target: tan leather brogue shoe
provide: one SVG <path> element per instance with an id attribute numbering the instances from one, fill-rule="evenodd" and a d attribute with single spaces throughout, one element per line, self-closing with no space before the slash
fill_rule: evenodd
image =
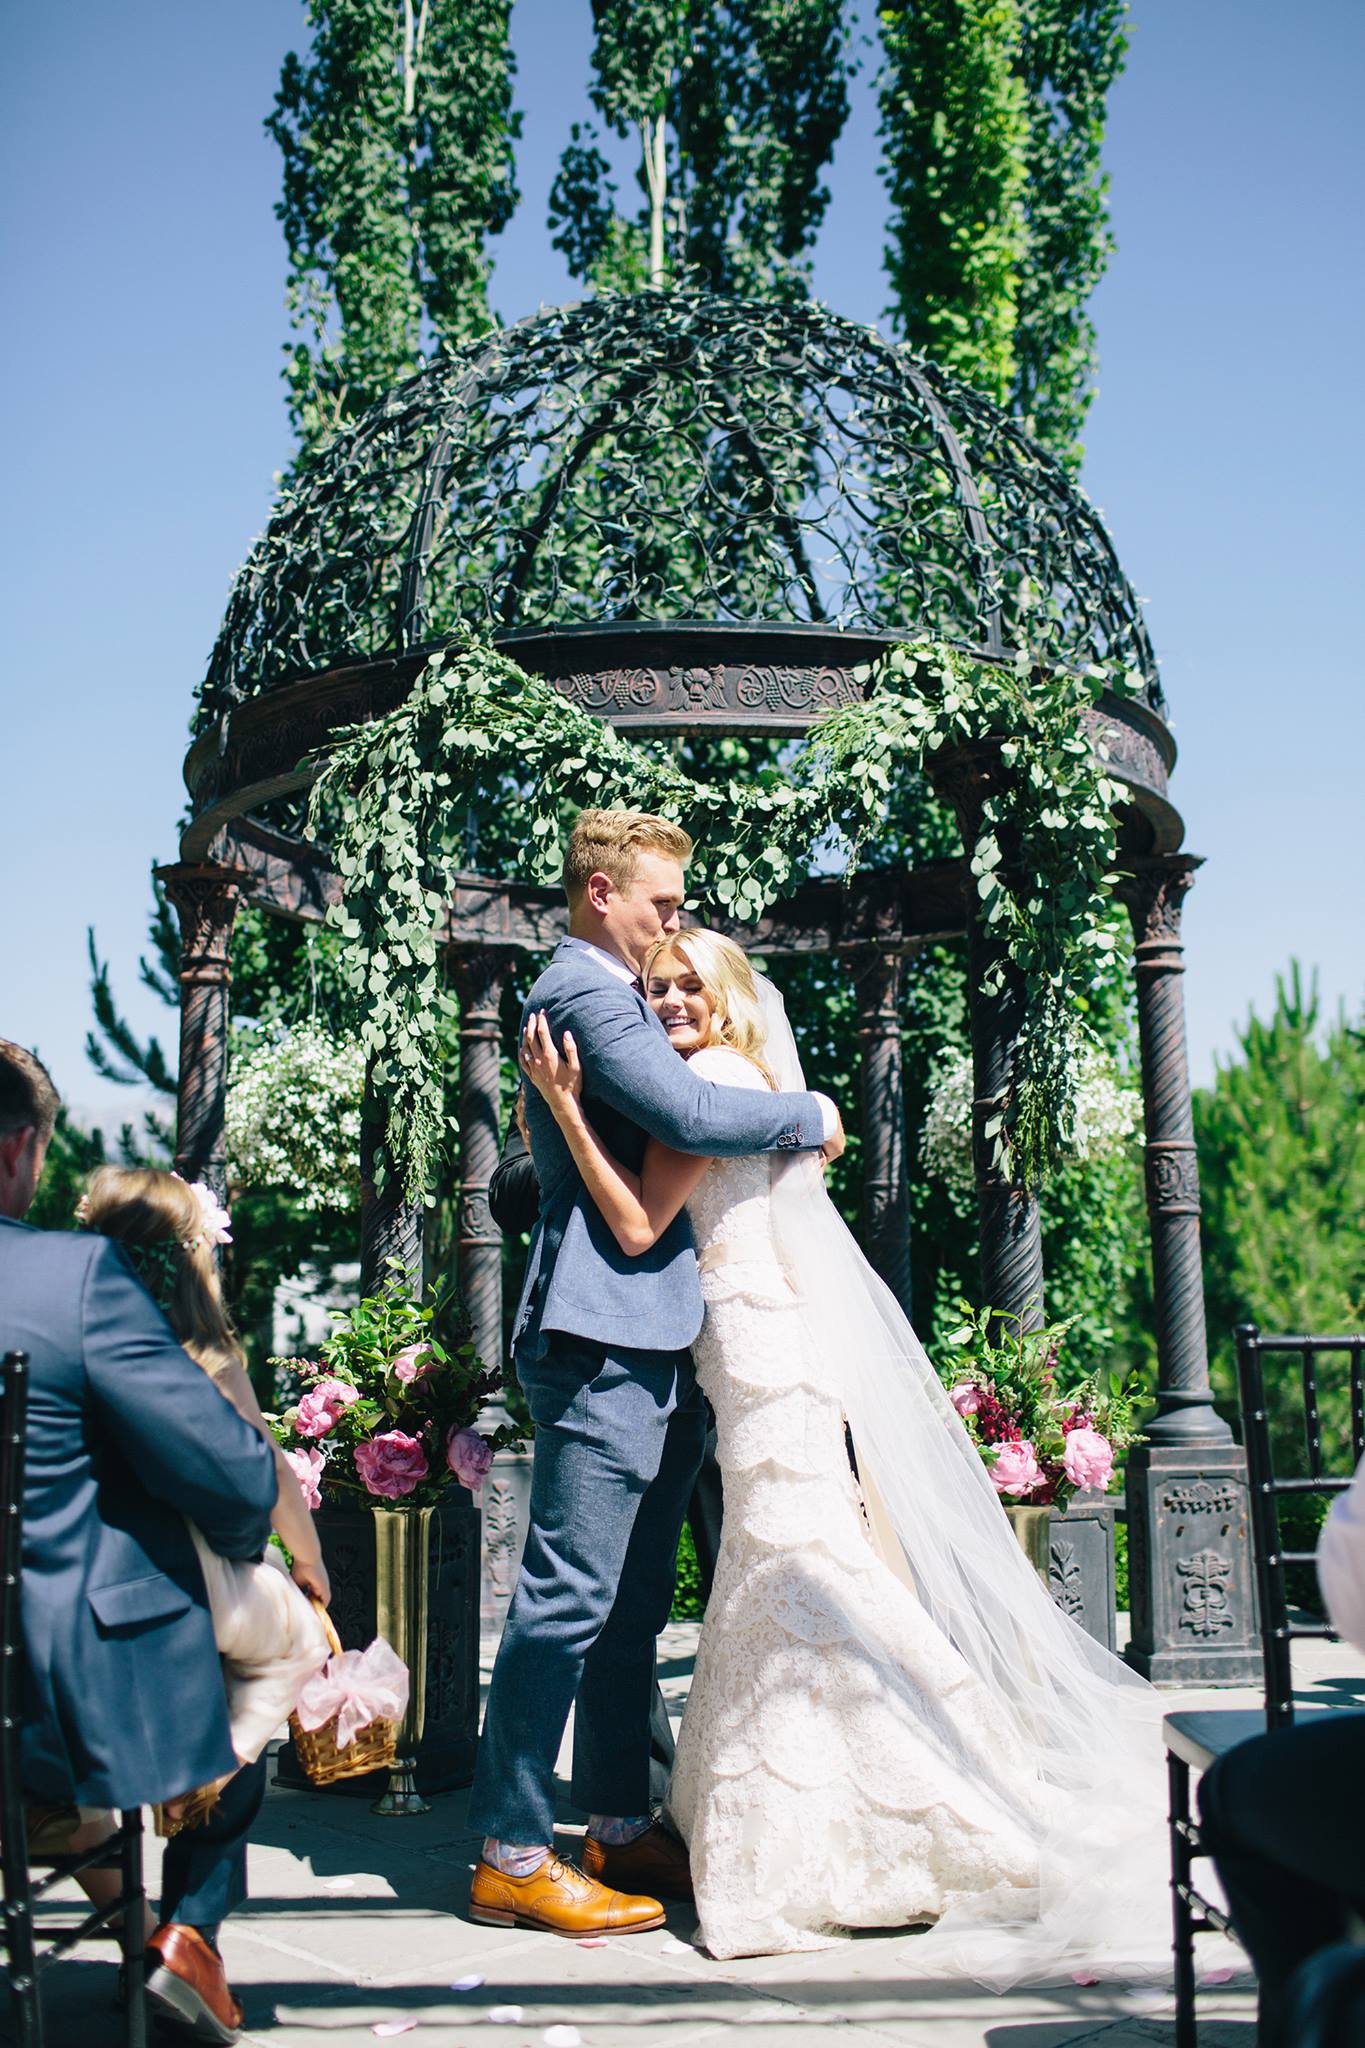
<path id="1" fill-rule="evenodd" d="M 659 1927 L 664 1923 L 664 1910 L 656 1897 L 636 1896 L 606 1887 L 553 1854 L 528 1877 L 509 1877 L 481 1860 L 476 1867 L 470 1893 L 471 1919 L 486 1925 L 531 1928 L 572 1937 L 632 1933 Z"/>
<path id="2" fill-rule="evenodd" d="M 599 1882 L 627 1890 L 646 1891 L 662 1898 L 691 1902 L 694 1897 L 687 1850 L 678 1839 L 657 1822 L 629 1844 L 613 1846 L 601 1843 L 590 1835 L 585 1838 L 582 1859 L 584 1872 Z"/>
<path id="3" fill-rule="evenodd" d="M 151 1935 L 146 1952 L 148 2004 L 155 2016 L 185 2039 L 218 2045 L 235 2042 L 242 2023 L 242 2009 L 230 1991 L 221 1958 L 196 1927 L 166 1922 Z"/>

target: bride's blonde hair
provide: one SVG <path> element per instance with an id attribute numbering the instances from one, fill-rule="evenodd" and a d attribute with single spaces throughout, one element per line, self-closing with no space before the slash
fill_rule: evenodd
<path id="1" fill-rule="evenodd" d="M 92 1173 L 77 1214 L 83 1226 L 121 1243 L 186 1350 L 211 1376 L 244 1359 L 223 1299 L 212 1248 L 203 1232 L 199 1202 L 190 1185 L 172 1173 L 151 1169 L 104 1166 Z"/>
<path id="2" fill-rule="evenodd" d="M 658 961 L 669 955 L 680 959 L 692 969 L 701 982 L 712 1012 L 710 1043 L 723 1045 L 742 1054 L 758 1067 L 772 1087 L 777 1085 L 764 1057 L 766 1030 L 753 970 L 744 949 L 724 935 L 699 926 L 662 938 L 650 951 L 644 965 L 643 980 L 646 987 Z"/>

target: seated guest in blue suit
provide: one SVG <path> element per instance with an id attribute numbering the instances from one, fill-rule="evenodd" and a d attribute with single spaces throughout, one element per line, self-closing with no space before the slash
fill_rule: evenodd
<path id="1" fill-rule="evenodd" d="M 205 1585 L 185 1520 L 191 1516 L 215 1552 L 232 1559 L 257 1559 L 268 1541 L 278 1482 L 271 1449 L 188 1357 L 115 1243 L 99 1235 L 34 1231 L 21 1221 L 33 1199 L 59 1104 L 51 1079 L 31 1053 L 0 1039 L 0 1352 L 25 1351 L 31 1360 L 24 1508 L 23 1617 L 27 1689 L 22 1751 L 25 1791 L 35 1801 L 120 1809 L 170 1801 L 237 1769 Z M 245 1847 L 264 1792 L 265 1757 L 232 1777 L 208 1825 L 174 1836 L 165 1853 L 160 1925 L 150 1940 L 148 1991 L 158 2015 L 200 2042 L 232 2042 L 242 2022 L 215 1946 L 219 1923 L 245 1897 Z"/>

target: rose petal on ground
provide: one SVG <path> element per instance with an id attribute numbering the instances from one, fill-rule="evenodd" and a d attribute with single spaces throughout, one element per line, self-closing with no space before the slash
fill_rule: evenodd
<path id="1" fill-rule="evenodd" d="M 1234 1974 L 1233 1968 L 1229 1966 L 1221 1966 L 1215 1968 L 1207 1969 L 1202 1972 L 1200 1981 L 1206 1985 L 1215 1985 L 1225 1983 L 1231 1980 Z"/>
<path id="2" fill-rule="evenodd" d="M 404 2018 L 379 2022 L 371 2027 L 372 2034 L 382 2037 L 393 2037 L 415 2030 L 418 2025 L 417 2017 Z"/>
<path id="3" fill-rule="evenodd" d="M 693 1955 L 694 1951 L 689 1944 L 680 1941 L 675 1937 L 667 1934 L 659 1944 L 659 1951 L 666 1954 L 674 1954 Z"/>
<path id="4" fill-rule="evenodd" d="M 609 1945 L 609 1937 L 599 1936 L 591 1936 L 577 1939 L 576 1945 L 582 1948 L 592 1948 L 605 1947 Z"/>
<path id="5" fill-rule="evenodd" d="M 475 1973 L 466 1976 L 452 1982 L 449 1988 L 453 1991 L 460 1992 L 468 1992 L 482 1987 L 486 1981 L 484 1975 Z"/>
<path id="6" fill-rule="evenodd" d="M 330 1892 L 340 1892 L 355 1888 L 357 1880 L 353 1877 L 347 1876 L 333 1876 L 321 1880 L 323 1888 Z"/>
<path id="7" fill-rule="evenodd" d="M 524 2015 L 523 2008 L 517 2005 L 502 2005 L 489 2008 L 486 2018 L 490 2023 L 502 2025 L 522 2023 Z"/>
<path id="8" fill-rule="evenodd" d="M 572 2025 L 561 2024 L 550 2027 L 544 2031 L 541 2038 L 545 2048 L 581 2048 L 582 2037 L 578 2029 Z"/>
<path id="9" fill-rule="evenodd" d="M 1076 1970 L 1071 1973 L 1072 1981 L 1080 1986 L 1092 1986 L 1098 1983 L 1099 1979 L 1095 1974 L 1084 1970 Z"/>

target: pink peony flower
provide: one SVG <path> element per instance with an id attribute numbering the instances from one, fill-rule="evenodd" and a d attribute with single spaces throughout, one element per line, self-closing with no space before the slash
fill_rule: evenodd
<path id="1" fill-rule="evenodd" d="M 1044 1476 L 1032 1444 L 1026 1440 L 1003 1443 L 990 1469 L 990 1476 L 998 1492 L 1019 1499 L 1030 1494 L 1043 1483 Z"/>
<path id="2" fill-rule="evenodd" d="M 401 1351 L 394 1359 L 391 1369 L 396 1379 L 405 1385 L 425 1376 L 435 1368 L 436 1360 L 428 1344 L 414 1344 Z"/>
<path id="3" fill-rule="evenodd" d="M 347 1407 L 359 1398 L 358 1389 L 334 1377 L 326 1377 L 300 1398 L 297 1408 L 295 1426 L 300 1435 L 316 1439 L 329 1433 Z"/>
<path id="4" fill-rule="evenodd" d="M 961 1382 L 949 1391 L 949 1399 L 959 1416 L 965 1417 L 976 1413 L 981 1406 L 981 1389 L 972 1382 Z"/>
<path id="5" fill-rule="evenodd" d="M 452 1472 L 460 1483 L 477 1495 L 492 1465 L 494 1452 L 487 1440 L 472 1429 L 452 1430 L 447 1444 L 447 1461 Z"/>
<path id="6" fill-rule="evenodd" d="M 1063 1466 L 1067 1479 L 1080 1491 L 1108 1489 L 1112 1478 L 1114 1458 L 1113 1448 L 1108 1439 L 1092 1427 L 1083 1426 L 1072 1429 L 1066 1436 L 1063 1458 Z"/>
<path id="7" fill-rule="evenodd" d="M 323 1453 L 309 1446 L 299 1449 L 285 1451 L 284 1455 L 294 1472 L 302 1489 L 307 1507 L 311 1510 L 316 1510 L 321 1506 L 320 1480 L 325 1464 Z"/>
<path id="8" fill-rule="evenodd" d="M 396 1500 L 410 1492 L 429 1475 L 429 1464 L 421 1441 L 395 1429 L 381 1434 L 357 1446 L 355 1453 L 356 1468 L 366 1489 L 373 1495 Z"/>

